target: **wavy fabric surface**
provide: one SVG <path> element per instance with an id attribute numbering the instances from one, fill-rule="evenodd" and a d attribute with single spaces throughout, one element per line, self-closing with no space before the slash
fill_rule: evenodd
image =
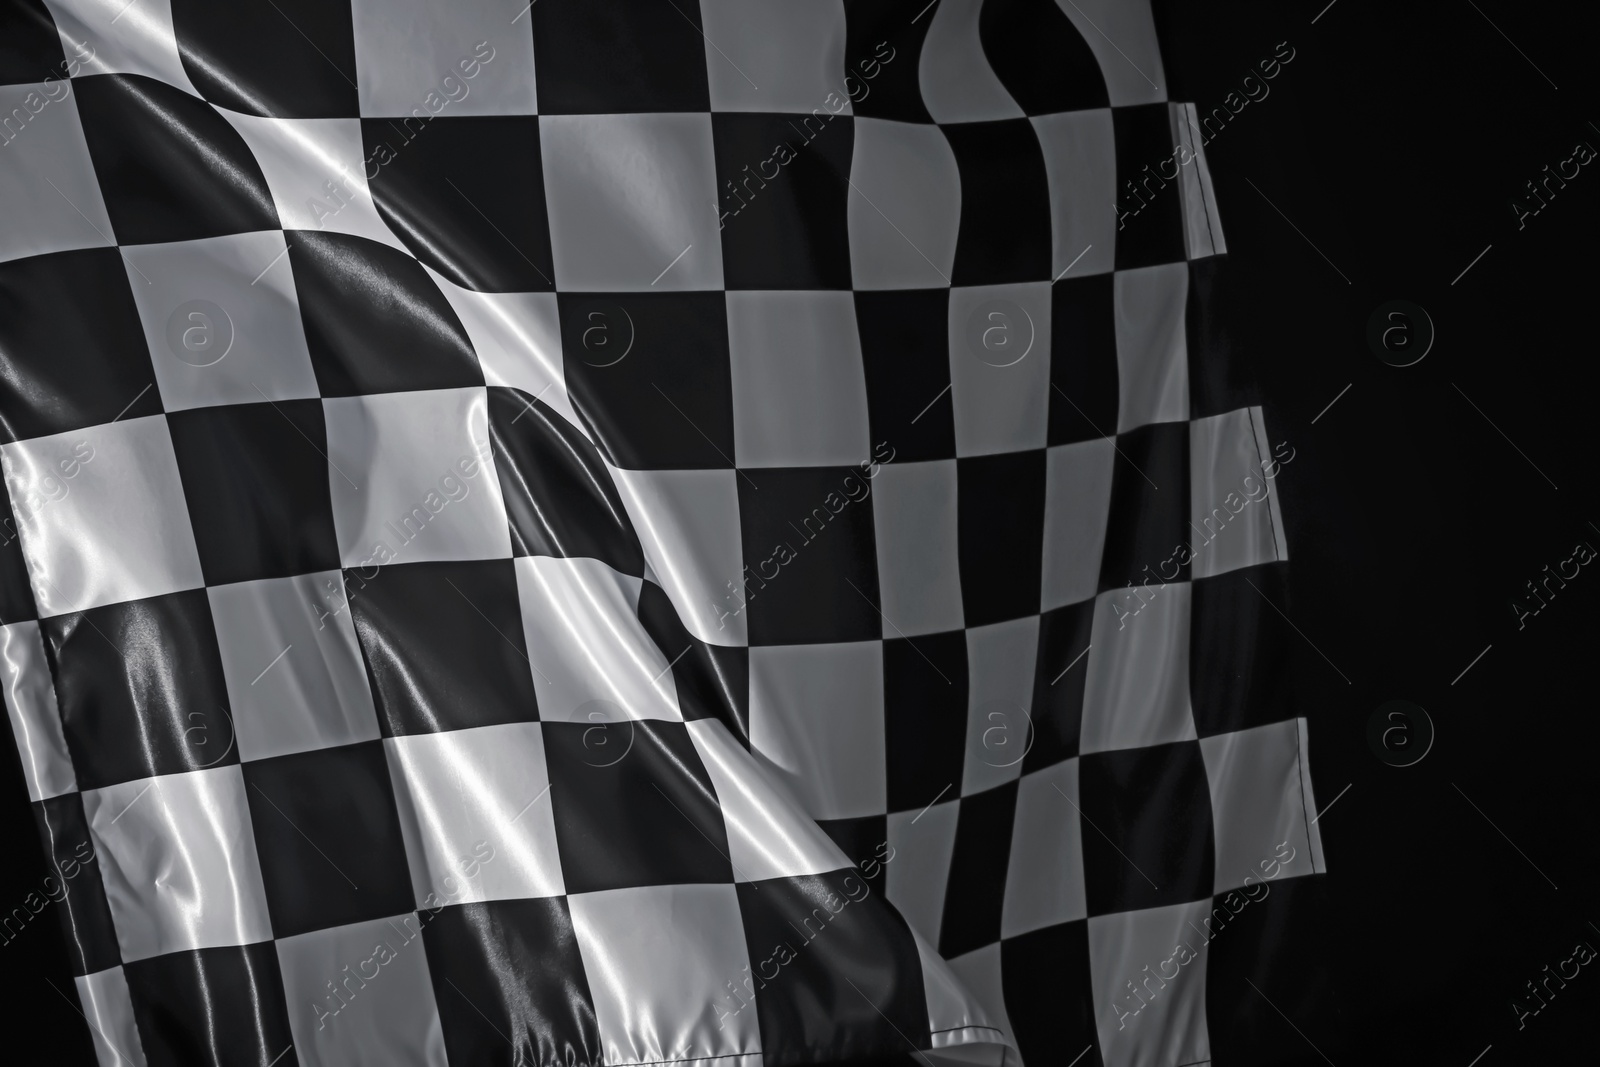
<path id="1" fill-rule="evenodd" d="M 1287 548 L 1272 479 L 1293 456 L 1234 377 L 1216 315 L 1227 252 L 1193 106 L 1167 100 L 1155 26 L 1144 0 L 626 0 L 106 0 L 10 0 L 0 39 L 0 448 L 7 494 L 0 558 L 0 681 L 38 822 L 68 892 L 61 905 L 80 1000 L 101 1064 L 813 1064 L 843 1062 L 1166 1065 L 1210 1062 L 1205 941 L 1277 879 L 1324 871 L 1304 746 L 1281 676 Z"/>

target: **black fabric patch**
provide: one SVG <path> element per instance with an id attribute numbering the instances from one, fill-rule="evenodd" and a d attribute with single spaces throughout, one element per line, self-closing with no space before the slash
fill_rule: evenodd
<path id="1" fill-rule="evenodd" d="M 1040 609 L 1046 462 L 1045 449 L 958 459 L 958 532 L 962 595 L 966 625 L 971 627 L 1037 614 Z"/>
<path id="2" fill-rule="evenodd" d="M 623 470 L 733 468 L 734 433 L 731 371 L 724 296 L 721 291 L 696 293 L 558 294 L 566 384 L 574 408 L 609 461 Z"/>
<path id="3" fill-rule="evenodd" d="M 202 569 L 208 586 L 338 569 L 340 563 L 329 493 L 323 408 L 319 400 L 286 400 L 273 403 L 218 406 L 171 413 L 167 420 Z"/>
<path id="4" fill-rule="evenodd" d="M 132 296 L 123 259 L 115 247 L 53 253 L 0 263 L 0 440 L 11 442 L 109 423 L 119 416 L 130 419 L 160 413 L 162 406 L 140 318 Z M 81 313 L 84 299 L 92 301 L 94 314 Z"/>
<path id="5" fill-rule="evenodd" d="M 365 657 L 374 700 L 385 737 L 538 720 L 536 696 L 520 610 L 512 560 L 472 562 L 389 564 L 373 577 L 362 570 L 345 570 L 345 584 L 356 630 Z"/>
<path id="6" fill-rule="evenodd" d="M 489 388 L 489 423 L 496 467 L 509 520 L 514 553 L 519 556 L 589 557 L 603 561 L 619 572 L 641 578 L 644 572 L 643 550 L 612 479 L 595 446 L 564 418 L 521 390 L 497 387 Z"/>
<path id="7" fill-rule="evenodd" d="M 537 116 L 446 117 L 362 120 L 364 146 L 376 172 L 368 182 L 379 214 L 416 257 L 459 286 L 481 292 L 554 291 L 553 271 Z"/>
<path id="8" fill-rule="evenodd" d="M 872 505 L 869 498 L 851 499 L 844 487 L 847 477 L 856 485 L 865 484 L 859 467 L 807 467 L 803 468 L 763 468 L 757 472 L 759 489 L 741 477 L 739 487 L 742 546 L 748 573 L 745 586 L 751 646 L 870 640 L 882 637 Z"/>
<path id="9" fill-rule="evenodd" d="M 210 104 L 164 82 L 137 75 L 113 74 L 73 79 L 77 105 L 106 208 L 120 245 L 164 243 L 279 228 L 274 202 L 259 164 L 240 135 Z"/>
<path id="10" fill-rule="evenodd" d="M 242 766 L 266 899 L 275 937 L 282 937 L 382 918 L 414 909 L 410 875 L 383 742 L 373 741 L 248 762 Z"/>
<path id="11" fill-rule="evenodd" d="M 63 729 L 80 789 L 87 790 L 143 778 L 239 763 L 236 744 L 219 751 L 216 738 L 231 737 L 230 707 L 208 599 L 203 588 L 55 616 L 40 623 L 55 686 Z"/>
<path id="12" fill-rule="evenodd" d="M 726 833 L 714 788 L 684 724 L 650 720 L 632 720 L 607 726 L 603 747 L 592 724 L 544 722 L 543 729 L 555 828 L 565 888 L 569 894 L 642 886 L 733 882 Z"/>
<path id="13" fill-rule="evenodd" d="M 775 1065 L 860 1060 L 903 1053 L 910 1042 L 921 1050 L 931 1042 L 919 954 L 909 928 L 880 892 L 873 892 L 858 872 L 852 870 L 802 877 L 769 879 L 737 886 L 751 968 L 749 984 L 738 988 L 724 1003 L 727 1011 L 749 1010 L 737 996 L 754 994 L 764 1062 Z M 743 984 L 745 975 L 729 976 Z"/>
<path id="14" fill-rule="evenodd" d="M 560 897 L 463 904 L 424 914 L 423 936 L 448 1059 L 454 1063 L 518 1067 L 525 1064 L 592 1064 L 602 1062 L 603 1048 L 585 971 L 567 901 Z"/>
<path id="15" fill-rule="evenodd" d="M 235 0 L 222 5 L 205 0 L 172 0 L 172 17 L 180 59 L 191 82 L 206 100 L 242 114 L 289 118 L 325 118 L 359 116 L 353 27 L 349 0 Z"/>
<path id="16" fill-rule="evenodd" d="M 471 343 L 460 320 L 420 263 L 405 252 L 362 238 L 332 233 L 298 230 L 286 235 L 310 359 L 323 397 L 354 396 L 403 391 L 483 386 L 484 378 Z"/>

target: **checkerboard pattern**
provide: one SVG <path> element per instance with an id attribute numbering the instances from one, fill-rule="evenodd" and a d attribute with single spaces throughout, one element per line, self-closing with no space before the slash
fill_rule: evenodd
<path id="1" fill-rule="evenodd" d="M 1168 1065 L 1209 1063 L 1204 963 L 1167 983 L 1148 972 L 1256 880 L 1324 870 L 1304 748 L 1283 680 L 1287 548 L 1272 482 L 1294 452 L 1272 442 L 1212 309 L 1226 294 L 1225 245 L 1191 108 L 1168 100 L 1148 6 L 1111 0 L 610 0 L 331 0 L 11 0 L 0 39 L 0 450 L 8 499 L 0 523 L 0 661 L 7 707 L 43 837 L 59 863 L 93 852 L 62 908 L 79 994 L 102 1064 L 777 1064 L 880 1060 Z M 1189 146 L 1178 178 L 1159 168 Z"/>

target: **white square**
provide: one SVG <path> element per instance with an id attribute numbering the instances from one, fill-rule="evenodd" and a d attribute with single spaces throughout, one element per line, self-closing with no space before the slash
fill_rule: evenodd
<path id="1" fill-rule="evenodd" d="M 763 770 L 755 758 L 731 737 L 724 725 L 712 718 L 687 723 L 689 734 L 714 786 L 727 834 L 730 860 L 738 882 L 824 873 L 853 867 L 852 862 L 803 810 L 799 801 Z"/>
<path id="2" fill-rule="evenodd" d="M 1263 416 L 1258 406 L 1190 421 L 1190 481 L 1191 527 L 1197 535 L 1193 550 L 1191 577 L 1199 579 L 1250 566 L 1287 559 L 1285 532 L 1265 469 L 1274 462 L 1267 448 Z"/>
<path id="3" fill-rule="evenodd" d="M 875 498 L 873 515 L 882 612 L 900 632 L 910 636 L 960 629 L 963 625 L 958 549 L 957 474 L 955 460 L 881 465 L 871 484 Z"/>
<path id="4" fill-rule="evenodd" d="M 1045 447 L 1047 441 L 1051 351 L 1051 286 L 1047 282 L 951 288 L 948 315 L 952 399 L 957 455 L 968 456 L 1012 452 Z"/>
<path id="5" fill-rule="evenodd" d="M 415 896 L 420 907 L 432 898 L 453 903 L 560 896 L 565 892 L 554 828 L 544 744 L 539 723 L 516 723 L 462 730 L 394 737 L 384 740 Z"/>
<path id="6" fill-rule="evenodd" d="M 733 884 L 697 884 L 623 889 L 574 895 L 568 898 L 576 937 L 585 968 L 606 1064 L 636 1064 L 759 1052 L 759 1029 L 755 1012 L 724 1013 L 719 1027 L 718 1006 L 728 998 L 727 983 L 740 980 L 749 964 L 737 894 Z"/>
<path id="7" fill-rule="evenodd" d="M 1286 721 L 1201 739 L 1200 745 L 1207 771 L 1215 839 L 1215 893 L 1222 893 L 1244 886 L 1246 877 L 1262 882 L 1270 877 L 1308 875 L 1319 869 L 1320 838 L 1314 850 L 1306 793 L 1309 774 L 1300 746 L 1300 719 Z"/>
<path id="8" fill-rule="evenodd" d="M 81 793 L 124 963 L 181 950 L 254 944 L 272 937 L 243 776 L 237 764 L 132 781 Z"/>
<path id="9" fill-rule="evenodd" d="M 1108 591 L 1097 597 L 1092 625 L 1080 729 L 1080 753 L 1085 753 L 1149 746 L 1196 738 L 1189 692 L 1189 665 L 1191 586 L 1186 582 Z"/>
<path id="10" fill-rule="evenodd" d="M 341 574 L 338 570 L 287 578 L 258 580 L 206 589 L 224 671 L 241 760 L 254 760 L 376 739 L 380 732 Z"/>
<path id="11" fill-rule="evenodd" d="M 1189 404 L 1186 328 L 1188 266 L 1185 262 L 1115 272 L 1114 279 L 1114 312 L 1119 384 L 1118 433 L 1152 423 L 1188 420 Z"/>
<path id="12" fill-rule="evenodd" d="M 844 101 L 850 99 L 842 75 L 845 64 L 846 24 L 842 0 L 817 0 L 800 4 L 790 0 L 701 0 L 700 11 L 705 37 L 716 45 L 706 53 L 711 110 L 809 114 L 813 108 L 826 108 L 829 93 Z"/>
<path id="13" fill-rule="evenodd" d="M 1074 0 L 1060 6 L 1094 54 L 1106 85 L 1111 106 L 1118 107 L 1166 101 L 1164 68 L 1150 4 L 1145 3 L 1126 3 L 1121 0 Z"/>
<path id="14" fill-rule="evenodd" d="M 183 489 L 165 417 L 158 415 L 106 424 L 31 440 L 0 445 L 0 461 L 12 500 L 47 499 L 43 506 L 18 509 L 17 523 L 36 601 L 42 618 L 204 586 Z M 40 494 L 45 485 L 65 486 L 65 495 Z M 76 473 L 60 479 L 70 466 Z"/>
<path id="15" fill-rule="evenodd" d="M 814 819 L 839 819 L 882 814 L 887 810 L 881 641 L 757 647 L 750 649 L 750 737 L 752 752 L 798 796 Z"/>
<path id="16" fill-rule="evenodd" d="M 1030 616 L 965 630 L 969 669 L 967 739 L 961 795 L 970 795 L 1017 779 L 1022 774 L 1021 765 L 1036 736 L 1031 716 L 1040 616 Z"/>
<path id="17" fill-rule="evenodd" d="M 1042 564 L 1042 607 L 1046 611 L 1096 596 L 1109 512 L 1115 454 L 1115 440 L 1104 438 L 1051 448 L 1047 452 L 1046 493 Z"/>
<path id="18" fill-rule="evenodd" d="M 271 230 L 171 243 L 121 248 L 165 410 L 179 410 L 203 406 L 318 397 L 318 387 L 307 348 L 294 279 L 282 231 Z"/>
<path id="19" fill-rule="evenodd" d="M 1008 938 L 1087 916 L 1082 857 L 1082 826 L 1075 805 L 1079 804 L 1078 781 L 1079 760 L 1073 758 L 1024 776 L 1019 783 L 1002 912 L 1001 937 Z"/>
<path id="20" fill-rule="evenodd" d="M 203 98 L 190 81 L 180 59 L 169 0 L 76 0 L 45 0 L 58 32 L 71 77 L 111 73 L 139 74 L 168 83 L 196 97 Z"/>
<path id="21" fill-rule="evenodd" d="M 728 470 L 632 471 L 608 466 L 635 531 L 639 534 L 647 564 L 692 636 L 722 646 L 744 646 L 747 641 L 746 615 L 735 607 L 744 602 L 742 548 L 736 471 Z"/>
<path id="22" fill-rule="evenodd" d="M 51 252 L 113 245 L 112 231 L 69 82 L 58 72 L 57 77 L 40 83 L 0 86 L 0 117 L 5 121 L 0 137 L 6 165 L 0 168 L 0 202 L 7 206 L 4 226 L 0 228 L 0 262 Z"/>
<path id="23" fill-rule="evenodd" d="M 275 944 L 297 1060 L 304 1067 L 348 1067 L 408 1064 L 447 1067 L 448 1061 L 418 916 L 409 914 L 325 929 L 278 940 Z"/>
<path id="24" fill-rule="evenodd" d="M 455 0 L 447 6 L 418 0 L 353 0 L 350 7 L 354 36 L 359 108 L 364 117 L 406 117 L 417 111 L 425 115 L 511 115 L 536 113 L 535 57 L 526 0 Z"/>
<path id="25" fill-rule="evenodd" d="M 1199 925 L 1211 908 L 1211 897 L 1199 901 L 1138 911 L 1116 913 L 1088 918 L 1089 974 L 1102 1061 L 1108 1067 L 1142 1067 L 1149 1064 L 1206 1064 L 1211 1061 L 1206 1015 L 1207 943 Z"/>
<path id="26" fill-rule="evenodd" d="M 527 652 L 535 677 L 540 720 L 567 722 L 614 721 L 622 718 L 682 721 L 668 658 L 646 632 L 637 614 L 642 579 L 621 574 L 595 558 L 518 557 L 514 564 Z"/>
<path id="27" fill-rule="evenodd" d="M 566 389 L 558 305 L 556 293 L 482 293 L 464 289 L 424 264 L 429 274 L 462 323 L 477 357 L 487 385 L 519 389 L 557 412 L 581 433 L 589 437 L 585 424 L 575 415 Z"/>
<path id="28" fill-rule="evenodd" d="M 844 466 L 866 462 L 870 451 L 866 385 L 851 292 L 837 291 L 729 291 L 726 300 L 733 401 L 736 464 L 740 467 Z"/>
<path id="29" fill-rule="evenodd" d="M 1181 200 L 1184 220 L 1187 258 L 1191 261 L 1228 252 L 1204 148 L 1204 137 L 1201 132 L 1196 108 L 1193 103 L 1168 103 L 1169 119 L 1175 142 L 1179 149 Z M 1186 148 L 1188 155 L 1187 162 L 1182 155 Z"/>
<path id="30" fill-rule="evenodd" d="M 321 230 L 365 238 L 400 249 L 406 250 L 379 215 L 370 192 L 360 119 L 350 118 L 283 118 L 248 116 L 220 108 L 219 112 L 238 131 L 263 171 L 283 230 Z"/>
<path id="31" fill-rule="evenodd" d="M 57 707 L 54 688 L 38 624 L 30 621 L 0 626 L 0 687 L 21 761 L 30 801 L 37 801 L 77 790 L 76 780 Z"/>
<path id="32" fill-rule="evenodd" d="M 938 126 L 858 117 L 855 121 L 848 215 L 852 277 L 857 290 L 948 287 L 952 275 L 961 211 L 960 172 L 948 141 Z"/>
<path id="33" fill-rule="evenodd" d="M 89 975 L 76 977 L 75 982 L 84 1017 L 89 1024 L 98 1063 L 110 1067 L 121 1067 L 125 1064 L 142 1067 L 146 1064 L 124 970 L 120 965 Z"/>
<path id="34" fill-rule="evenodd" d="M 561 291 L 673 291 L 722 289 L 723 281 L 716 180 L 710 114 L 665 114 L 543 116 L 539 119 L 542 162 L 557 283 Z"/>
<path id="35" fill-rule="evenodd" d="M 1117 202 L 1115 137 L 1111 110 L 1096 109 L 1035 116 L 1030 119 L 1042 150 L 1050 196 L 1052 227 L 1052 279 L 1059 280 L 1065 272 L 1074 278 L 1103 273 L 1114 269 L 1117 221 L 1112 205 Z"/>
<path id="36" fill-rule="evenodd" d="M 342 564 L 348 567 L 403 562 L 511 558 L 509 527 L 489 439 L 486 390 L 480 386 L 457 389 L 396 393 L 323 400 L 327 432 L 330 492 Z"/>
<path id="37" fill-rule="evenodd" d="M 939 939 L 959 817 L 959 801 L 952 800 L 915 812 L 890 813 L 887 818 L 888 862 L 885 866 L 885 895 L 916 933 L 937 945 Z"/>
<path id="38" fill-rule="evenodd" d="M 935 123 L 944 124 L 1022 118 L 1024 113 L 996 75 L 984 52 L 979 30 L 979 16 L 984 0 L 943 0 L 929 20 L 920 57 L 906 61 L 919 63 L 918 82 L 923 101 Z"/>

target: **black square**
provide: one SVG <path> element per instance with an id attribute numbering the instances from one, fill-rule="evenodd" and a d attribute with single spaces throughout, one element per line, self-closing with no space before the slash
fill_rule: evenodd
<path id="1" fill-rule="evenodd" d="M 1023 766 L 1024 774 L 1050 766 L 1078 755 L 1083 698 L 1088 667 L 1086 653 L 1091 642 L 1093 615 L 1097 600 L 1092 599 L 1044 612 L 1041 616 L 1031 710 L 1032 739 Z"/>
<path id="2" fill-rule="evenodd" d="M 74 975 L 90 975 L 120 963 L 120 949 L 106 897 L 101 873 L 79 793 L 69 793 L 33 803 L 33 811 L 53 873 L 40 885 L 48 897 L 59 900 L 58 914 L 71 970 Z"/>
<path id="3" fill-rule="evenodd" d="M 894 852 L 888 843 L 887 815 L 872 815 L 859 817 L 828 820 L 817 820 L 817 824 L 851 861 L 856 867 L 855 874 L 869 885 L 874 892 L 883 892 L 885 865 L 893 860 Z"/>
<path id="4" fill-rule="evenodd" d="M 470 339 L 455 312 L 419 262 L 402 251 L 367 239 L 334 233 L 299 230 L 288 234 L 287 242 L 308 349 L 322 397 L 378 394 L 387 392 L 483 386 L 484 379 Z"/>
<path id="5" fill-rule="evenodd" d="M 749 677 L 748 648 L 716 645 L 701 641 L 689 634 L 666 593 L 654 582 L 646 580 L 642 583 L 638 612 L 641 623 L 671 664 L 671 677 L 675 686 L 680 711 L 686 721 L 711 718 L 721 721 L 735 739 L 748 749 L 749 727 L 748 689 Z"/>
<path id="6" fill-rule="evenodd" d="M 712 115 L 724 276 L 727 289 L 775 290 L 848 289 L 851 285 L 847 202 L 853 146 L 853 121 L 819 106 L 809 115 L 718 113 Z"/>
<path id="7" fill-rule="evenodd" d="M 1183 422 L 1149 424 L 1117 437 L 1117 449 L 1113 464 L 1113 480 L 1101 566 L 1100 590 L 1120 588 L 1131 582 L 1136 586 L 1186 580 L 1190 569 L 1185 554 L 1174 550 L 1193 541 L 1190 520 L 1189 423 Z M 1167 577 L 1165 564 L 1170 558 L 1179 569 L 1175 575 Z"/>
<path id="8" fill-rule="evenodd" d="M 591 114 L 708 111 L 707 54 L 698 5 L 652 0 L 617 0 L 601 4 L 583 0 L 542 0 L 531 7 L 538 103 L 541 114 Z"/>
<path id="9" fill-rule="evenodd" d="M 810 467 L 760 469 L 758 487 L 741 478 L 739 487 L 742 548 L 745 561 L 749 643 L 753 646 L 873 640 L 881 637 L 873 514 L 870 497 L 852 498 L 843 488 L 846 478 L 861 482 L 857 468 Z"/>
<path id="10" fill-rule="evenodd" d="M 260 167 L 241 136 L 210 104 L 166 83 L 144 76 L 116 74 L 74 79 L 73 85 L 85 136 L 98 176 L 104 202 L 118 242 L 127 245 L 171 242 L 280 228 L 273 199 Z"/>
<path id="11" fill-rule="evenodd" d="M 1040 608 L 1043 528 L 1045 500 L 1046 452 L 1041 450 L 958 459 L 958 528 L 961 581 L 965 623 L 970 627 L 1036 614 Z"/>
<path id="12" fill-rule="evenodd" d="M 10 442 L 108 423 L 117 417 L 138 418 L 162 411 L 146 341 L 122 258 L 116 247 L 53 253 L 0 263 L 0 440 Z M 83 314 L 84 306 L 94 307 L 94 314 Z"/>
<path id="13" fill-rule="evenodd" d="M 1290 668 L 1297 639 L 1290 624 L 1288 564 L 1279 562 L 1239 569 L 1192 582 L 1190 641 L 1190 692 L 1197 735 L 1203 738 L 1293 718 Z"/>
<path id="14" fill-rule="evenodd" d="M 356 630 L 365 657 L 380 724 L 386 736 L 439 732 L 505 723 L 538 721 L 537 703 L 520 610 L 514 566 L 510 560 L 418 563 L 345 571 L 345 585 Z"/>
<path id="15" fill-rule="evenodd" d="M 338 569 L 339 557 L 329 494 L 323 409 L 319 400 L 289 400 L 272 403 L 199 408 L 167 415 L 168 423 L 204 577 L 208 586 Z"/>
<path id="16" fill-rule="evenodd" d="M 1018 787 L 1015 781 L 961 799 L 939 939 L 939 953 L 949 959 L 999 941 Z"/>
<path id="17" fill-rule="evenodd" d="M 1112 111 L 1117 169 L 1117 218 L 1115 268 L 1119 270 L 1185 261 L 1186 255 L 1179 184 L 1182 176 L 1165 179 L 1159 172 L 1162 163 L 1172 163 L 1175 153 L 1175 142 L 1166 102 L 1116 108 Z"/>
<path id="18" fill-rule="evenodd" d="M 567 901 L 562 897 L 468 903 L 423 914 L 422 934 L 449 1063 L 512 1067 L 530 1064 L 594 1064 L 602 1062 L 602 1044 L 583 963 Z"/>
<path id="19" fill-rule="evenodd" d="M 1188 263 L 1188 294 L 1186 302 L 1186 342 L 1189 398 L 1192 418 L 1213 417 L 1262 403 L 1259 378 L 1242 343 L 1243 319 L 1256 311 L 1248 302 L 1252 296 L 1243 288 L 1227 256 L 1210 256 Z"/>
<path id="20" fill-rule="evenodd" d="M 320 118 L 355 117 L 359 115 L 352 19 L 349 0 L 234 0 L 224 6 L 203 0 L 172 0 L 172 17 L 180 59 L 192 84 L 206 100 L 243 114 L 279 117 Z"/>
<path id="21" fill-rule="evenodd" d="M 63 53 L 59 35 L 43 0 L 9 0 L 0 10 L 0 84 L 13 85 L 39 82 L 51 77 L 63 80 L 67 75 L 63 67 Z"/>
<path id="22" fill-rule="evenodd" d="M 960 795 L 968 732 L 968 663 L 964 630 L 907 638 L 893 638 L 883 641 L 883 668 L 887 798 L 890 812 L 922 809 L 941 797 L 952 798 Z"/>
<path id="23" fill-rule="evenodd" d="M 948 289 L 858 292 L 854 294 L 857 322 L 866 381 L 871 440 L 891 442 L 895 459 L 906 462 L 952 458 L 955 454 L 948 334 Z"/>
<path id="24" fill-rule="evenodd" d="M 968 286 L 1051 280 L 1052 230 L 1049 186 L 1040 143 L 1027 118 L 941 126 L 957 161 L 961 183 L 961 215 L 953 273 L 953 285 Z"/>
<path id="25" fill-rule="evenodd" d="M 364 150 L 376 174 L 368 180 L 379 214 L 417 258 L 457 285 L 480 292 L 554 291 L 553 266 L 545 198 L 537 116 L 422 117 L 362 120 Z"/>
<path id="26" fill-rule="evenodd" d="M 734 444 L 732 387 L 725 301 L 719 292 L 602 295 L 567 293 L 558 294 L 566 384 L 574 408 L 607 459 L 624 470 L 733 468 Z"/>
<path id="27" fill-rule="evenodd" d="M 1208 781 L 1198 741 L 1182 742 L 1083 755 L 1079 764 L 1079 804 L 1082 818 L 1089 824 L 1081 834 L 1087 910 L 1093 916 L 1190 902 L 1211 897 L 1214 875 L 1214 841 Z"/>
<path id="28" fill-rule="evenodd" d="M 416 906 L 383 743 L 374 741 L 248 762 L 242 767 L 267 903 L 275 936 L 282 937 L 409 912 Z"/>
<path id="29" fill-rule="evenodd" d="M 852 92 L 850 82 L 845 84 L 846 93 L 852 97 L 852 114 L 858 116 L 931 124 L 932 119 L 923 103 L 919 75 L 919 60 L 925 36 L 934 19 L 917 17 L 925 4 L 915 0 L 844 0 L 847 34 L 845 54 L 847 77 L 861 80 L 864 86 Z"/>
<path id="30" fill-rule="evenodd" d="M 236 947 L 216 947 L 157 956 L 125 965 L 125 975 L 139 1040 L 148 1067 L 189 1067 L 196 1064 L 213 1064 L 222 1067 L 259 1067 L 284 1054 L 293 1044 L 277 954 L 271 941 Z M 284 1057 L 281 1063 L 298 1063 L 297 1057 Z"/>
<path id="31" fill-rule="evenodd" d="M 977 25 L 984 56 L 1005 89 L 1027 115 L 1041 115 L 1109 106 L 1109 97 L 1098 59 L 1056 0 L 989 0 L 982 7 Z"/>
<path id="32" fill-rule="evenodd" d="M 1051 446 L 1114 436 L 1117 428 L 1119 412 L 1119 381 L 1115 335 L 1114 274 L 1104 274 L 1060 280 L 1052 288 L 1051 357 L 1048 442 Z"/>
<path id="33" fill-rule="evenodd" d="M 1001 979 L 1007 1014 L 1019 1049 L 1026 1063 L 1049 1062 L 1065 1049 L 1086 1049 L 1077 1067 L 1102 1067 L 1094 1018 L 1095 999 L 1091 979 L 1086 919 L 1044 928 L 1001 942 Z"/>
<path id="34" fill-rule="evenodd" d="M 543 723 L 543 731 L 555 827 L 565 888 L 571 894 L 639 886 L 733 882 L 726 831 L 712 784 L 684 724 L 651 720 L 631 720 L 608 727 L 604 747 L 597 746 L 593 726 L 585 723 Z"/>
<path id="35" fill-rule="evenodd" d="M 513 552 L 519 556 L 591 557 L 605 562 L 617 571 L 637 577 L 644 575 L 643 550 L 610 474 L 595 446 L 564 418 L 523 391 L 493 386 L 488 391 L 489 424 L 497 471 L 510 524 Z"/>
<path id="36" fill-rule="evenodd" d="M 206 590 L 198 589 L 56 616 L 40 622 L 64 731 L 79 788 L 87 790 L 148 777 L 238 763 L 237 746 L 231 744 L 231 713 Z"/>
<path id="37" fill-rule="evenodd" d="M 771 879 L 737 886 L 750 964 L 764 1063 L 775 1065 L 863 1060 L 927 1048 L 931 1040 L 919 952 L 909 928 L 881 893 L 874 892 L 855 870 L 803 877 Z"/>
<path id="38" fill-rule="evenodd" d="M 37 609 L 31 588 L 19 531 L 13 512 L 10 494 L 0 494 L 0 625 L 8 624 L 37 618 Z"/>

